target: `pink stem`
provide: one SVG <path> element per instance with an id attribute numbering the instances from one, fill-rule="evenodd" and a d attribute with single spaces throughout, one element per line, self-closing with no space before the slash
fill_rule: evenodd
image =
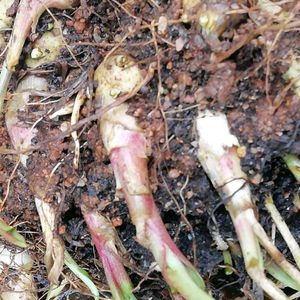
<path id="1" fill-rule="evenodd" d="M 111 224 L 102 216 L 93 210 L 88 210 L 82 205 L 82 211 L 86 222 L 90 231 L 93 242 L 101 259 L 107 280 L 111 290 L 114 299 L 127 300 L 131 299 L 131 300 L 135 299 L 132 293 L 132 285 L 127 273 L 123 266 L 121 257 L 119 255 L 115 245 L 115 240 L 116 234 Z"/>
<path id="2" fill-rule="evenodd" d="M 123 142 L 126 141 L 126 146 L 118 147 L 113 148 L 110 152 L 110 158 L 118 185 L 125 197 L 132 220 L 136 227 L 138 241 L 145 247 L 151 250 L 159 266 L 164 277 L 170 286 L 176 299 L 197 299 L 197 295 L 194 295 L 195 298 L 190 297 L 188 292 L 181 285 L 185 281 L 199 292 L 204 288 L 204 284 L 201 278 L 193 266 L 181 252 L 177 247 L 169 235 L 161 219 L 150 190 L 147 166 L 147 159 L 145 151 L 146 148 L 145 139 L 142 133 L 128 130 L 123 130 L 119 133 L 122 138 Z M 180 274 L 183 269 L 186 275 Z"/>

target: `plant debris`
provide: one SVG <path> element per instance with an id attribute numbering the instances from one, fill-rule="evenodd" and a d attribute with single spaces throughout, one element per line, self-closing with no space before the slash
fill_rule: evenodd
<path id="1" fill-rule="evenodd" d="M 278 294 L 280 290 L 291 299 L 296 299 L 299 285 L 295 277 L 282 270 L 269 255 L 262 256 L 257 245 L 259 271 L 254 282 L 248 274 L 244 263 L 246 246 L 239 247 L 240 236 L 236 234 L 235 225 L 227 211 L 228 204 L 214 187 L 197 159 L 198 145 L 197 129 L 194 121 L 198 113 L 208 110 L 226 115 L 232 133 L 242 146 L 235 147 L 247 185 L 251 187 L 251 197 L 255 207 L 253 220 L 258 220 L 273 245 L 284 255 L 291 265 L 295 264 L 293 256 L 264 204 L 265 198 L 271 194 L 276 208 L 298 245 L 300 233 L 299 214 L 299 182 L 296 171 L 300 150 L 300 98 L 298 94 L 299 29 L 300 11 L 299 1 L 189 0 L 175 1 L 153 0 L 88 0 L 74 1 L 30 0 L 32 10 L 27 10 L 28 1 L 0 0 L 0 33 L 1 99 L 5 99 L 0 122 L 0 218 L 7 224 L 11 224 L 26 241 L 26 251 L 34 262 L 31 272 L 34 280 L 33 296 L 42 299 L 94 299 L 97 291 L 100 299 L 112 298 L 109 286 L 101 259 L 99 259 L 81 209 L 82 203 L 97 210 L 106 220 L 110 220 L 121 243 L 117 249 L 132 285 L 131 291 L 137 299 L 170 300 L 179 295 L 166 278 L 167 271 L 156 263 L 164 241 L 150 250 L 139 244 L 141 235 L 132 222 L 132 208 L 127 206 L 116 179 L 104 136 L 99 130 L 107 116 L 123 107 L 127 117 L 124 125 L 113 119 L 120 126 L 133 126 L 148 141 L 143 164 L 148 171 L 148 190 L 152 192 L 162 224 L 192 270 L 201 275 L 203 291 L 210 297 L 221 300 L 262 299 L 265 295 L 257 276 L 265 270 L 263 278 Z M 96 74 L 97 66 L 106 65 L 114 57 L 131 56 L 129 68 L 138 68 L 141 72 L 141 79 L 136 87 L 127 93 L 117 86 L 109 90 L 114 101 L 106 106 L 101 99 Z M 35 202 L 36 197 L 51 211 L 50 238 L 47 244 Z M 54 247 L 60 254 L 57 262 L 59 266 L 52 279 L 48 277 L 52 264 L 45 265 L 44 257 L 52 246 L 51 237 L 60 242 L 61 247 Z M 65 251 L 90 275 L 89 287 L 65 265 Z M 17 50 L 13 49 L 15 35 L 22 37 Z M 112 83 L 113 69 L 104 76 Z M 49 40 L 50 34 L 56 37 L 55 41 Z M 129 84 L 123 77 L 122 86 Z M 8 271 L 16 273 L 13 265 Z M 51 47 L 58 46 L 54 52 Z"/>

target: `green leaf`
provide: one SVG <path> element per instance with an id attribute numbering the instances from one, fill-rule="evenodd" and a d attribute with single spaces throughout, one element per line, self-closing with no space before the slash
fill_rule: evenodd
<path id="1" fill-rule="evenodd" d="M 47 296 L 46 300 L 50 300 L 53 299 L 55 300 L 59 298 L 57 297 L 61 294 L 67 283 L 67 281 L 65 280 L 62 281 L 60 285 L 51 285 L 47 294 Z"/>
<path id="2" fill-rule="evenodd" d="M 228 250 L 224 250 L 223 252 L 223 256 L 224 264 L 226 265 L 225 272 L 226 275 L 231 275 L 233 272 L 232 268 L 232 264 L 233 264 L 231 255 L 229 251 Z"/>
<path id="3" fill-rule="evenodd" d="M 19 247 L 26 248 L 27 246 L 26 242 L 23 236 L 17 232 L 17 230 L 13 227 L 5 223 L 3 219 L 0 218 L 0 236 L 1 236 L 7 241 Z"/>
<path id="4" fill-rule="evenodd" d="M 284 285 L 284 286 L 289 287 L 295 290 L 300 291 L 300 285 L 296 282 L 286 273 L 277 265 L 274 262 L 270 261 L 271 262 L 266 263 L 266 268 L 267 272 Z"/>
<path id="5" fill-rule="evenodd" d="M 300 160 L 296 155 L 292 154 L 285 154 L 283 157 L 284 160 L 287 166 L 294 176 L 299 183 L 300 183 Z"/>
<path id="6" fill-rule="evenodd" d="M 89 289 L 91 292 L 95 300 L 98 300 L 100 296 L 97 288 L 91 279 L 88 273 L 82 268 L 78 265 L 67 251 L 65 251 L 64 254 L 64 261 L 65 263 L 72 272 L 81 280 L 82 280 Z"/>

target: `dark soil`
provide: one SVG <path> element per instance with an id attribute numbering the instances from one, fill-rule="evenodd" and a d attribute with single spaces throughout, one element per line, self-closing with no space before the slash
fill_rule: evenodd
<path id="1" fill-rule="evenodd" d="M 151 33 L 151 22 L 157 22 L 161 16 L 166 16 L 168 20 L 179 20 L 180 1 L 155 0 L 145 1 L 103 1 L 89 0 L 86 5 L 64 12 L 53 10 L 56 17 L 62 21 L 67 33 L 65 37 L 87 76 L 77 84 L 81 87 L 88 84 L 93 88 L 92 71 L 115 45 L 118 52 L 127 52 L 146 70 L 150 62 L 158 62 L 160 69 L 151 81 L 131 100 L 129 112 L 139 118 L 140 123 L 152 145 L 152 153 L 149 159 L 149 167 L 155 200 L 167 229 L 185 255 L 196 265 L 203 277 L 208 288 L 217 299 L 260 299 L 246 272 L 241 255 L 233 255 L 233 275 L 225 275 L 222 251 L 217 250 L 216 234 L 238 246 L 236 235 L 229 216 L 216 191 L 199 165 L 196 155 L 197 149 L 194 121 L 198 109 L 210 108 L 227 114 L 232 130 L 247 151 L 242 161 L 243 169 L 247 174 L 258 209 L 260 223 L 270 236 L 272 222 L 264 207 L 264 197 L 271 193 L 277 207 L 297 240 L 300 241 L 300 213 L 292 202 L 299 190 L 299 186 L 281 158 L 285 152 L 300 154 L 299 122 L 300 118 L 300 100 L 289 90 L 280 104 L 275 108 L 274 100 L 288 84 L 281 77 L 289 65 L 283 58 L 286 52 L 300 48 L 299 31 L 282 32 L 271 56 L 270 65 L 268 97 L 266 93 L 266 47 L 256 36 L 221 63 L 214 63 L 211 59 L 213 51 L 222 53 L 235 45 L 237 40 L 260 26 L 246 13 L 239 22 L 234 22 L 220 37 L 221 51 L 214 48 L 202 34 L 196 22 L 170 22 L 164 33 Z M 135 229 L 130 220 L 124 199 L 115 193 L 115 183 L 113 173 L 98 132 L 96 121 L 85 125 L 80 135 L 81 151 L 80 166 L 78 170 L 73 169 L 74 140 L 70 137 L 47 144 L 30 156 L 28 170 L 19 165 L 10 184 L 9 195 L 0 216 L 23 233 L 38 264 L 35 275 L 40 296 L 44 295 L 48 285 L 43 259 L 44 244 L 31 190 L 37 191 L 43 187 L 54 167 L 61 162 L 52 179 L 48 195 L 51 202 L 59 194 L 62 201 L 57 209 L 60 216 L 58 229 L 74 259 L 90 273 L 103 295 L 109 295 L 104 273 L 96 256 L 78 204 L 83 201 L 99 204 L 103 213 L 110 219 L 116 228 L 127 252 L 124 259 L 135 287 L 146 275 L 153 262 L 152 255 L 135 241 Z M 59 60 L 38 70 L 42 76 L 46 76 L 54 92 L 72 85 L 81 72 L 69 52 L 64 49 Z M 152 271 L 136 292 L 137 299 L 172 299 L 160 273 Z M 7 194 L 8 181 L 17 161 L 16 155 L 0 155 L 0 199 Z M 70 120 L 68 115 L 55 121 L 45 118 L 38 124 L 39 134 L 36 143 L 57 135 L 62 122 Z M 88 290 L 74 279 L 77 285 L 65 292 L 59 299 L 85 299 Z M 0 147 L 12 148 L 2 117 L 0 125 Z M 51 107 L 36 106 L 25 118 L 34 122 Z M 39 21 L 37 33 L 44 32 L 53 18 L 46 12 Z M 81 111 L 81 119 L 95 112 L 94 101 L 88 100 Z M 26 69 L 22 59 L 11 86 L 11 93 Z M 185 214 L 193 229 L 195 241 L 188 225 L 182 220 L 175 201 L 186 210 Z M 276 234 L 276 246 L 292 260 L 291 256 L 279 234 Z M 56 109 L 68 101 L 74 101 L 73 89 L 52 107 Z M 278 32 L 269 30 L 260 36 L 272 42 Z M 28 40 L 23 52 L 30 51 L 32 43 Z M 158 88 L 161 81 L 163 89 L 159 95 Z M 127 34 L 127 39 L 120 44 L 120 40 Z M 180 49 L 176 48 L 179 43 L 185 44 Z M 196 243 L 196 254 L 192 249 Z"/>

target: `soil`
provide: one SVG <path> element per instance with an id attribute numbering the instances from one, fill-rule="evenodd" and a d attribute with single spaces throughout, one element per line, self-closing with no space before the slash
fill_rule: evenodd
<path id="1" fill-rule="evenodd" d="M 115 51 L 129 53 L 143 69 L 147 69 L 150 62 L 156 62 L 158 70 L 151 81 L 129 100 L 129 113 L 137 117 L 151 145 L 149 164 L 150 179 L 155 199 L 163 220 L 170 234 L 184 254 L 195 264 L 205 281 L 207 287 L 217 299 L 262 299 L 260 290 L 252 283 L 247 274 L 239 251 L 232 253 L 234 273 L 225 275 L 223 255 L 217 248 L 220 239 L 230 241 L 234 249 L 238 248 L 238 241 L 230 218 L 219 196 L 197 161 L 197 148 L 194 120 L 198 110 L 207 108 L 224 112 L 227 116 L 232 130 L 246 150 L 242 163 L 243 169 L 248 176 L 254 200 L 257 204 L 260 223 L 271 237 L 273 223 L 264 206 L 265 195 L 271 194 L 277 207 L 298 242 L 300 242 L 300 213 L 292 202 L 299 191 L 299 185 L 281 158 L 284 153 L 300 154 L 299 122 L 300 118 L 300 101 L 291 88 L 278 100 L 288 84 L 282 77 L 289 64 L 288 53 L 297 53 L 300 48 L 299 32 L 295 30 L 282 31 L 269 56 L 267 46 L 274 41 L 279 31 L 268 29 L 259 35 L 252 35 L 253 31 L 261 26 L 254 0 L 246 3 L 250 11 L 228 25 L 218 38 L 212 40 L 203 34 L 196 20 L 185 23 L 179 21 L 181 1 L 154 0 L 140 1 L 91 0 L 82 2 L 75 9 L 66 11 L 52 10 L 53 14 L 62 22 L 66 41 L 74 55 L 64 48 L 56 62 L 38 68 L 34 72 L 46 77 L 53 93 L 69 88 L 69 93 L 62 95 L 60 101 L 49 106 L 41 105 L 34 106 L 24 117 L 31 125 L 41 116 L 45 116 L 37 126 L 39 132 L 35 144 L 59 135 L 62 124 L 70 121 L 70 115 L 51 120 L 45 115 L 50 108 L 57 109 L 69 101 L 74 101 L 76 91 L 85 86 L 95 87 L 92 77 L 94 69 L 115 46 Z M 153 256 L 135 241 L 135 229 L 130 220 L 124 199 L 117 193 L 112 169 L 98 132 L 97 121 L 86 124 L 79 132 L 81 148 L 79 170 L 73 167 L 74 143 L 70 136 L 46 144 L 30 155 L 27 171 L 21 164 L 13 174 L 18 156 L 11 154 L 0 156 L 0 199 L 9 194 L 0 216 L 17 228 L 25 237 L 30 246 L 30 251 L 36 260 L 35 280 L 42 300 L 49 285 L 43 261 L 44 244 L 32 192 L 43 190 L 54 167 L 59 163 L 46 194 L 49 201 L 60 199 L 57 209 L 59 223 L 58 231 L 72 257 L 87 270 L 104 297 L 110 296 L 101 264 L 97 258 L 79 207 L 80 201 L 88 201 L 99 206 L 114 225 L 127 252 L 123 258 L 136 290 L 137 299 L 172 299 L 168 289 L 159 272 L 154 271 L 147 273 L 153 265 Z M 89 299 L 88 290 L 65 269 L 64 273 L 72 282 L 69 288 L 58 299 Z M 12 148 L 3 116 L 0 120 L 0 148 Z M 11 93 L 19 80 L 27 72 L 23 57 L 13 77 L 10 88 Z M 46 30 L 53 17 L 47 12 L 40 18 L 37 29 L 38 36 Z M 222 61 L 214 62 L 214 56 L 218 57 L 234 47 L 245 36 L 252 37 Z M 89 98 L 81 110 L 80 119 L 92 115 L 95 111 L 94 102 Z M 276 234 L 276 245 L 292 261 L 291 256 L 280 234 Z M 193 230 L 181 218 L 176 202 L 182 209 Z M 22 54 L 30 52 L 33 43 L 28 39 Z M 292 10 L 297 1 L 289 3 L 286 9 Z M 219 1 L 230 7 L 232 1 Z M 82 73 L 84 80 L 75 81 Z"/>

